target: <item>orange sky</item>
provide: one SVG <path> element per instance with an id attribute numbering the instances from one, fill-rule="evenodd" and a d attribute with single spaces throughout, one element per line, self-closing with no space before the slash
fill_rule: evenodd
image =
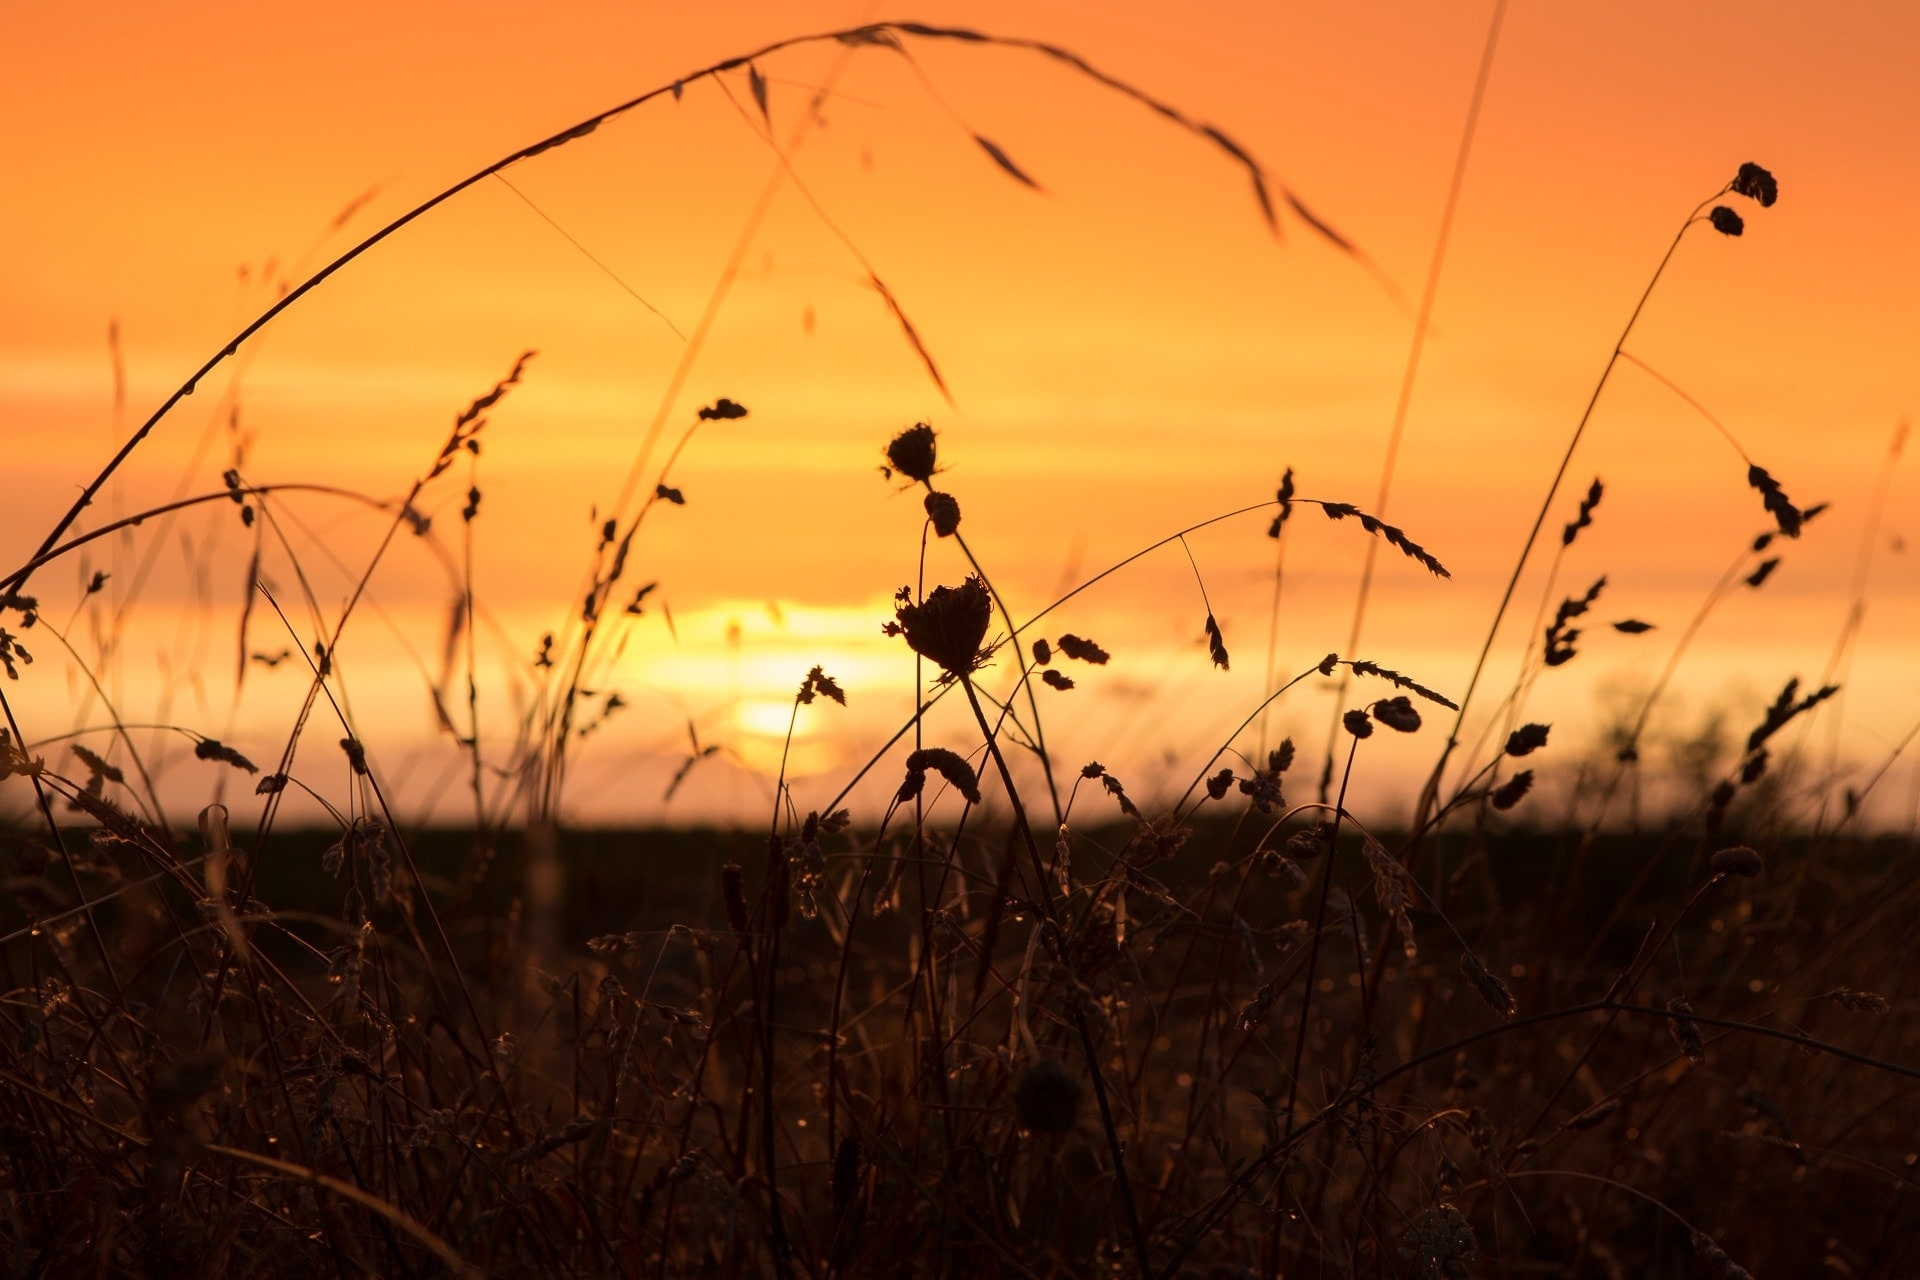
<path id="1" fill-rule="evenodd" d="M 1290 464 L 1304 494 L 1369 505 L 1491 6 L 936 4 L 792 4 L 334 5 L 304 13 L 242 4 L 11 6 L 0 19 L 7 180 L 0 208 L 0 424 L 8 457 L 0 561 L 20 564 L 126 433 L 280 287 L 449 183 L 595 111 L 782 36 L 900 16 L 1052 41 L 1225 131 L 1368 254 L 1398 294 L 1288 218 L 1276 243 L 1238 170 L 1216 150 L 1063 68 L 1014 50 L 914 43 L 927 84 L 888 50 L 808 46 L 763 61 L 774 133 L 789 136 L 814 85 L 840 79 L 793 163 L 809 194 L 895 291 L 954 392 L 943 402 L 847 248 L 790 182 L 779 187 L 667 422 L 724 394 L 753 412 L 702 430 L 672 477 L 690 504 L 650 515 L 632 582 L 658 579 L 678 634 L 649 613 L 606 678 L 634 707 L 583 748 L 568 811 L 581 818 L 653 814 L 689 717 L 757 768 L 777 760 L 783 706 L 810 664 L 845 675 L 854 706 L 805 712 L 797 771 L 826 791 L 893 730 L 910 702 L 911 665 L 878 631 L 892 590 L 915 575 L 920 505 L 876 473 L 885 439 L 917 418 L 935 422 L 971 543 L 1019 612 L 1179 526 L 1267 497 Z M 1749 159 L 1775 171 L 1783 196 L 1736 240 L 1690 231 L 1628 346 L 1723 420 L 1799 502 L 1834 501 L 1766 586 L 1717 612 L 1682 669 L 1670 728 L 1683 734 L 1719 709 L 1740 733 L 1787 677 L 1819 678 L 1839 636 L 1890 436 L 1919 399 L 1920 17 L 1909 5 L 1535 3 L 1506 14 L 1389 512 L 1455 572 L 1445 584 L 1390 556 L 1361 652 L 1457 696 L 1531 516 L 1617 334 L 1681 218 Z M 486 430 L 475 535 L 489 732 L 503 747 L 537 637 L 574 613 L 598 518 L 615 493 L 754 203 L 775 172 L 744 70 L 648 106 L 470 191 L 385 243 L 284 315 L 165 421 L 82 525 L 218 483 L 239 439 L 253 483 L 322 482 L 397 497 L 433 458 L 452 416 L 530 347 L 541 352 Z M 1669 390 L 1625 367 L 1604 396 L 1550 528 L 1597 473 L 1609 494 L 1562 574 L 1561 593 L 1608 574 L 1599 621 L 1638 616 L 1658 626 L 1639 639 L 1600 633 L 1535 693 L 1571 758 L 1597 734 L 1596 703 L 1651 681 L 1702 596 L 1766 519 L 1733 450 Z M 1157 556 L 1075 602 L 1059 625 L 1098 636 L 1117 661 L 1047 704 L 1064 764 L 1092 755 L 1178 787 L 1263 692 L 1272 548 L 1257 514 L 1191 540 L 1236 659 L 1226 675 L 1207 666 L 1198 593 L 1184 556 Z M 97 639 L 77 587 L 96 568 L 129 621 L 105 679 L 126 720 L 179 722 L 275 758 L 306 683 L 292 668 L 255 666 L 235 704 L 236 625 L 250 541 L 227 505 L 119 538 L 35 578 L 47 619 L 89 656 Z M 461 811 L 451 748 L 435 732 L 419 667 L 438 673 L 450 588 L 417 543 L 385 564 L 341 654 L 351 714 L 419 808 Z M 1872 768 L 1919 714 L 1920 573 L 1892 539 L 1917 537 L 1912 466 L 1893 473 L 1839 741 Z M 1363 535 L 1306 513 L 1291 536 L 1278 665 L 1294 671 L 1344 644 Z M 324 608 L 335 613 L 384 526 L 330 499 L 287 499 L 296 557 Z M 6 689 L 33 738 L 75 729 L 84 680 L 43 632 L 28 677 Z M 755 813 L 768 784 L 716 763 L 678 812 Z M 1542 587 L 1523 584 L 1483 710 L 1508 686 Z M 1386 793 L 1438 747 L 1440 724 L 1378 753 Z M 1317 741 L 1332 703 L 1305 688 L 1275 723 Z M 457 548 L 463 468 L 421 500 Z M 991 137 L 1044 189 L 1011 182 L 966 135 Z M 116 416 L 108 322 L 120 328 L 128 395 Z M 209 781 L 191 760 L 171 768 L 183 808 Z M 295 600 L 294 563 L 270 547 L 266 575 Z M 929 583 L 964 571 L 946 544 L 929 557 Z M 251 648 L 287 643 L 256 617 Z"/>

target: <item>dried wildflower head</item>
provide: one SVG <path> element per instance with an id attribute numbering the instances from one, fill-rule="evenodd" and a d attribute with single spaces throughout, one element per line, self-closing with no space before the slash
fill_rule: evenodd
<path id="1" fill-rule="evenodd" d="M 1373 731 L 1372 724 L 1364 710 L 1354 709 L 1344 713 L 1342 723 L 1346 730 L 1357 739 L 1369 738 Z"/>
<path id="2" fill-rule="evenodd" d="M 897 473 L 915 482 L 926 483 L 936 471 L 936 431 L 927 423 L 917 423 L 896 436 L 887 446 L 888 474 Z"/>
<path id="3" fill-rule="evenodd" d="M 949 494 L 931 490 L 924 499 L 924 508 L 937 536 L 942 537 L 952 536 L 956 532 L 960 519 L 960 509 L 956 499 Z"/>
<path id="4" fill-rule="evenodd" d="M 1744 230 L 1744 220 L 1732 209 L 1723 205 L 1714 207 L 1709 214 L 1709 220 L 1715 229 L 1724 235 L 1732 237 L 1740 236 Z"/>
<path id="5" fill-rule="evenodd" d="M 1082 1100 L 1082 1086 L 1058 1057 L 1047 1056 L 1037 1058 L 1022 1069 L 1014 1083 L 1014 1110 L 1020 1125 L 1031 1132 L 1059 1135 L 1071 1132 L 1077 1122 Z"/>
<path id="6" fill-rule="evenodd" d="M 1741 165 L 1734 180 L 1730 183 L 1729 188 L 1733 193 L 1752 198 L 1763 207 L 1771 207 L 1778 199 L 1778 188 L 1776 179 L 1767 169 L 1752 162 L 1746 162 Z"/>
<path id="7" fill-rule="evenodd" d="M 959 587 L 937 586 L 919 605 L 903 601 L 896 606 L 896 620 L 910 647 L 942 668 L 947 674 L 962 678 L 979 666 L 982 646 L 991 614 L 991 597 L 981 578 L 970 575 Z"/>
<path id="8" fill-rule="evenodd" d="M 1758 877 L 1763 869 L 1763 860 L 1755 850 L 1746 846 L 1735 846 L 1717 851 L 1710 859 L 1710 870 L 1715 876 L 1730 875 L 1752 878 Z"/>

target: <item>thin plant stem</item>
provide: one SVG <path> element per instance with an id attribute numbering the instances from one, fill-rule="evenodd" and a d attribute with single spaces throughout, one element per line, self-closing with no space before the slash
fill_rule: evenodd
<path id="1" fill-rule="evenodd" d="M 1487 90 L 1508 2 L 1496 0 L 1488 27 L 1423 288 L 1414 322 L 1372 512 L 1385 519 L 1412 396 L 1431 326 L 1431 318 Z M 1358 654 L 1378 555 L 1378 543 L 1370 539 L 1365 548 L 1361 575 L 1344 653 Z M 1320 799 L 1325 801 L 1341 716 L 1353 672 L 1343 669 L 1335 693 L 1323 768 Z M 1277 613 L 1278 585 L 1276 569 L 1275 608 Z"/>
<path id="2" fill-rule="evenodd" d="M 1125 1163 L 1125 1149 L 1118 1132 L 1099 1055 L 1085 1014 L 1074 995 L 1066 1003 L 1078 1034 L 1113 1163 L 1115 1181 L 1135 1249 L 1139 1275 L 1144 1279 L 1152 1274 L 1151 1255 Z M 957 679 L 965 693 L 1014 812 L 1015 824 L 1029 855 L 1049 945 L 1059 962 L 1072 972 L 1068 938 L 1059 918 L 1050 882 L 1015 783 L 969 678 L 963 673 Z"/>
<path id="3" fill-rule="evenodd" d="M 1638 298 L 1606 360 L 1566 446 L 1506 584 L 1489 627 L 1446 742 L 1421 795 L 1415 826 L 1419 826 L 1437 801 L 1440 785 L 1499 631 L 1521 577 L 1580 442 L 1640 315 L 1689 229 L 1700 220 L 1703 210 L 1732 188 L 1728 184 L 1698 204 L 1676 232 Z"/>

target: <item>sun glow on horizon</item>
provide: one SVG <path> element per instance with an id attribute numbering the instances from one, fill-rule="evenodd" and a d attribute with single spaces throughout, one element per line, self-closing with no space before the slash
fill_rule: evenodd
<path id="1" fill-rule="evenodd" d="M 589 749 L 675 759 L 691 726 L 766 773 L 765 738 L 814 664 L 846 684 L 852 706 L 802 710 L 800 773 L 844 767 L 912 712 L 912 657 L 880 632 L 900 583 L 956 581 L 973 567 L 949 539 L 924 537 L 920 494 L 878 475 L 886 439 L 913 421 L 933 422 L 968 546 L 1020 618 L 1176 528 L 1268 497 L 1290 466 L 1303 494 L 1371 508 L 1480 38 L 1477 17 L 1224 7 L 1183 18 L 1177 41 L 1152 13 L 987 5 L 969 24 L 1050 38 L 1225 134 L 1262 165 L 1279 232 L 1268 227 L 1236 153 L 1056 64 L 1009 49 L 915 46 L 939 99 L 889 50 L 829 44 L 776 55 L 764 115 L 741 71 L 676 92 L 462 194 L 355 262 L 260 332 L 146 439 L 75 530 L 187 493 L 221 494 L 229 466 L 250 485 L 327 484 L 347 493 L 262 496 L 256 527 L 223 500 L 101 540 L 34 579 L 47 618 L 101 673 L 125 715 L 272 740 L 309 677 L 291 661 L 329 631 L 456 415 L 524 350 L 540 351 L 466 456 L 415 498 L 432 531 L 388 546 L 338 655 L 345 712 L 399 754 L 449 747 L 471 661 L 483 741 L 510 744 L 551 691 L 534 659 L 547 633 L 568 653 L 614 501 L 656 419 L 655 465 L 689 425 L 662 498 L 634 537 L 622 593 L 657 582 L 642 614 L 606 618 L 581 684 L 615 703 Z M 1732 237 L 1688 229 L 1608 383 L 1494 652 L 1495 682 L 1512 680 L 1555 600 L 1607 578 L 1579 674 L 1536 677 L 1537 705 L 1591 709 L 1609 679 L 1649 680 L 1766 518 L 1711 413 L 1804 505 L 1834 500 L 1765 584 L 1715 603 L 1675 687 L 1691 704 L 1763 702 L 1788 677 L 1871 673 L 1877 693 L 1836 716 L 1863 762 L 1897 744 L 1918 689 L 1899 657 L 1920 619 L 1911 479 L 1886 442 L 1920 393 L 1903 351 L 1920 344 L 1920 259 L 1903 230 L 1920 178 L 1883 157 L 1920 151 L 1920 93 L 1900 71 L 1920 21 L 1886 12 L 1819 26 L 1829 57 L 1798 9 L 1782 4 L 1677 15 L 1651 7 L 1516 15 L 1495 60 L 1384 515 L 1448 564 L 1445 583 L 1382 548 L 1361 653 L 1459 688 L 1522 537 L 1623 320 L 1688 208 L 1752 157 L 1780 174 L 1780 198 Z M 0 91 L 40 125 L 21 138 L 20 199 L 0 207 L 0 411 L 15 442 L 3 554 L 19 563 L 141 415 L 301 274 L 512 145 L 787 27 L 831 29 L 847 17 L 833 4 L 695 15 L 594 8 L 528 31 L 491 12 L 388 14 L 378 47 L 345 14 L 304 20 L 298 66 L 272 56 L 277 28 L 213 4 L 181 21 L 90 32 L 81 61 L 26 54 L 67 46 L 82 29 L 53 11 L 19 18 Z M 1041 628 L 1098 630 L 1116 661 L 1028 704 L 1004 650 L 982 681 L 1074 748 L 1144 762 L 1191 754 L 1263 696 L 1269 644 L 1276 677 L 1346 645 L 1366 536 L 1302 510 L 1290 531 L 1278 613 L 1264 513 L 1206 529 L 1102 582 Z M 45 641 L 16 699 L 40 740 L 99 712 L 85 675 Z M 1593 475 L 1608 496 L 1549 583 L 1552 537 Z M 493 95 L 476 102 L 448 45 L 484 50 L 512 37 Z M 1213 611 L 1234 648 L 1231 674 L 1210 667 L 1198 622 Z M 255 572 L 289 611 L 285 625 L 247 591 Z M 748 416 L 702 423 L 696 411 L 725 395 Z M 470 651 L 458 605 L 470 580 L 477 610 Z M 1652 622 L 1632 640 L 1605 624 Z"/>

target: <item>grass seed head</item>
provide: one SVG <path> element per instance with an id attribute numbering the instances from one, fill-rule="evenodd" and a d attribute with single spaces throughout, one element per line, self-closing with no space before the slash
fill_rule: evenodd
<path id="1" fill-rule="evenodd" d="M 1762 495 L 1764 508 L 1774 517 L 1780 533 L 1790 538 L 1797 538 L 1808 516 L 1790 501 L 1779 482 L 1767 471 L 1756 464 L 1749 464 L 1748 483 Z M 1728 234 L 1739 234 L 1735 231 Z"/>
<path id="2" fill-rule="evenodd" d="M 937 772 L 972 804 L 979 804 L 982 798 L 973 769 L 963 757 L 948 749 L 935 747 L 915 750 L 907 758 L 908 779 L 900 794 L 901 800 L 919 794 L 926 773 L 929 769 Z"/>
<path id="3" fill-rule="evenodd" d="M 1532 770 L 1524 770 L 1514 775 L 1491 794 L 1491 805 L 1498 811 L 1509 811 L 1524 798 L 1532 787 L 1534 776 Z"/>
<path id="4" fill-rule="evenodd" d="M 1549 725 L 1538 723 L 1528 723 L 1521 726 L 1510 734 L 1505 747 L 1505 753 L 1510 756 L 1521 757 L 1545 746 L 1547 742 L 1550 729 Z"/>
<path id="5" fill-rule="evenodd" d="M 1580 503 L 1575 520 L 1567 524 L 1563 529 L 1562 540 L 1563 547 L 1572 545 L 1582 530 L 1592 525 L 1594 511 L 1600 503 L 1604 490 L 1601 480 L 1596 478 L 1591 484 L 1587 493 Z"/>
<path id="6" fill-rule="evenodd" d="M 1461 958 L 1461 969 L 1483 1002 L 1503 1020 L 1511 1019 L 1517 1011 L 1517 1003 L 1510 989 L 1472 951 L 1463 951 Z"/>
<path id="7" fill-rule="evenodd" d="M 1277 510 L 1267 531 L 1267 537 L 1274 539 L 1279 538 L 1286 523 L 1292 513 L 1292 500 L 1295 494 L 1294 475 L 1292 468 L 1288 467 L 1276 492 Z"/>
<path id="8" fill-rule="evenodd" d="M 1070 658 L 1096 665 L 1103 665 L 1109 661 L 1110 654 L 1093 641 L 1069 633 L 1058 637 L 1057 647 Z"/>

